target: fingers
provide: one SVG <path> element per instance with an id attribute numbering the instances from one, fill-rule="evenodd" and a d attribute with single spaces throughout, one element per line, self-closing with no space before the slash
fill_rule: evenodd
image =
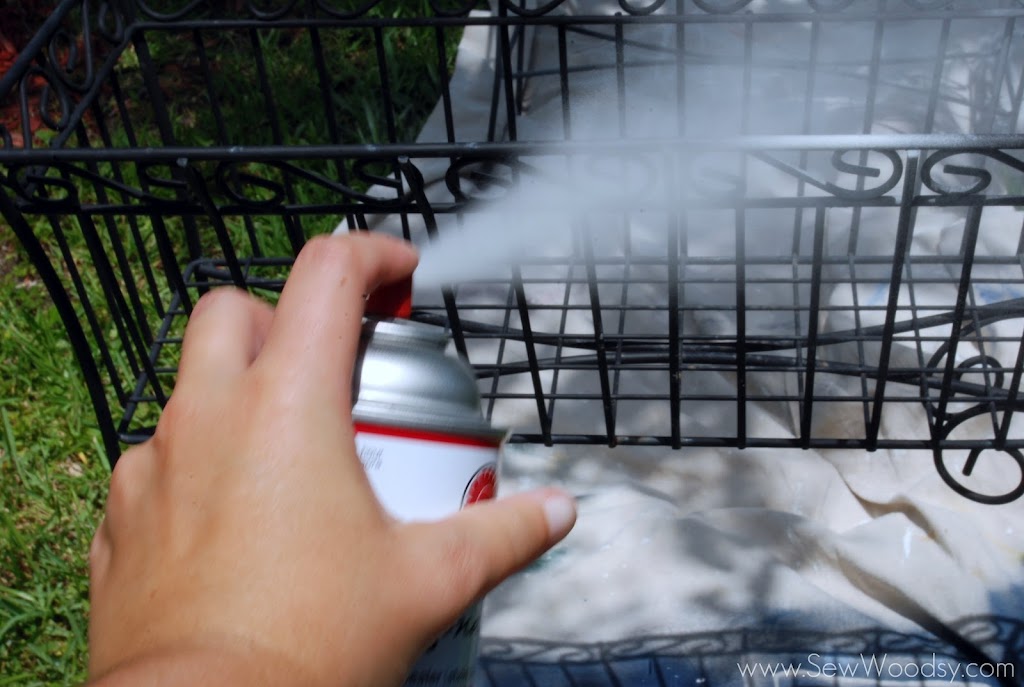
<path id="1" fill-rule="evenodd" d="M 351 379 L 353 364 L 359 340 L 359 330 L 365 304 L 364 296 L 379 286 L 410 277 L 418 259 L 409 243 L 387 236 L 361 232 L 343 236 L 317 237 L 307 243 L 298 257 L 283 291 L 261 358 L 270 368 L 288 369 L 287 376 L 323 386 L 325 380 L 338 380 L 337 387 L 348 393 L 348 387 L 340 381 Z"/>
<path id="2" fill-rule="evenodd" d="M 269 330 L 273 317 L 273 309 L 270 305 L 235 288 L 218 288 L 204 295 L 193 310 L 184 335 L 177 388 L 186 392 L 191 388 L 207 390 L 213 385 L 227 382 L 244 372 L 256 358 Z"/>
<path id="3" fill-rule="evenodd" d="M 409 546 L 415 552 L 413 566 L 422 570 L 436 570 L 439 576 L 440 596 L 456 612 L 487 592 L 510 575 L 526 566 L 567 535 L 574 525 L 576 517 L 575 503 L 570 496 L 557 489 L 546 489 L 519 494 L 498 500 L 478 503 L 441 522 L 408 526 L 408 536 L 415 541 Z"/>

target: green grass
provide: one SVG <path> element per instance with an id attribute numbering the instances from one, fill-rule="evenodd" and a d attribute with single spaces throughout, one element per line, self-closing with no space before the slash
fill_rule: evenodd
<path id="1" fill-rule="evenodd" d="M 55 311 L 26 261 L 13 254 L 13 238 L 6 230 L 0 237 L 0 360 L 4 374 L 0 375 L 0 614 L 0 685 L 73 684 L 84 679 L 88 598 L 86 552 L 104 500 L 107 468 L 82 381 Z"/>
<path id="2" fill-rule="evenodd" d="M 0 222 L 0 398 L 0 686 L 78 684 L 86 678 L 88 597 L 87 547 L 102 513 L 108 470 L 90 400 L 58 314 L 10 229 Z M 179 143 L 189 145 L 270 142 L 266 122 L 251 113 L 263 111 L 262 99 L 252 88 L 256 73 L 248 35 L 207 36 L 207 47 L 217 64 L 216 81 L 227 132 L 217 131 L 205 92 L 195 86 L 194 56 L 181 36 L 168 31 L 149 38 L 165 90 L 175 95 L 171 105 Z M 333 85 L 332 103 L 341 142 L 388 141 L 374 46 L 367 33 L 322 32 Z M 312 69 L 310 33 L 267 30 L 258 34 L 281 119 L 288 123 L 285 144 L 330 143 L 324 109 L 309 105 L 324 102 Z M 439 85 L 433 32 L 402 30 L 387 33 L 384 48 L 391 71 L 397 141 L 411 141 L 436 101 Z M 252 217 L 265 254 L 283 254 L 288 245 L 278 217 Z M 87 272 L 91 259 L 73 222 L 63 221 L 76 262 Z M 427 6 L 425 2 L 382 3 L 374 12 L 414 14 Z M 139 70 L 128 54 L 119 75 L 127 91 L 138 86 Z M 300 204 L 330 201 L 321 186 L 295 188 Z M 320 217 L 303 225 L 306 235 L 331 229 L 338 217 Z M 136 135 L 147 136 L 147 103 L 135 102 Z M 244 219 L 228 218 L 232 240 L 247 243 Z M 53 235 L 45 218 L 29 218 L 39 236 Z M 451 30 L 445 37 L 451 67 L 459 35 Z M 82 181 L 79 192 L 86 201 L 95 200 L 95 191 Z M 114 126 L 114 144 L 125 144 L 127 132 Z M 272 175 L 274 170 L 257 164 L 249 170 L 258 175 Z M 100 294 L 95 278 L 89 278 L 89 291 Z M 321 172 L 334 173 L 326 163 Z"/>

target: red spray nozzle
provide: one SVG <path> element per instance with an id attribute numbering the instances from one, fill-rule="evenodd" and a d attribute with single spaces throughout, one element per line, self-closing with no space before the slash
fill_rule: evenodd
<path id="1" fill-rule="evenodd" d="M 387 317 L 406 318 L 410 317 L 412 310 L 412 277 L 377 288 L 369 297 L 366 306 L 366 312 L 370 315 Z"/>

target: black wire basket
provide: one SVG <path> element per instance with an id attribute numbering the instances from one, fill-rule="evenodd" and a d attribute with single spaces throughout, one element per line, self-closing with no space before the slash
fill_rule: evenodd
<path id="1" fill-rule="evenodd" d="M 450 329 L 456 349 L 474 365 L 489 416 L 518 418 L 511 441 L 561 444 L 928 450 L 949 486 L 978 502 L 1005 503 L 1024 495 L 1024 436 L 1018 416 L 1024 349 L 1024 138 L 1019 134 L 1024 86 L 1024 7 L 1016 1 L 890 0 L 471 1 L 423 0 L 418 17 L 394 13 L 400 3 L 329 0 L 64 0 L 0 81 L 0 101 L 16 104 L 17 121 L 0 131 L 0 209 L 35 264 L 59 310 L 85 376 L 112 462 L 125 445 L 145 440 L 172 389 L 184 323 L 201 293 L 226 283 L 274 298 L 305 239 L 342 221 L 351 229 L 395 231 L 423 245 L 463 230 L 497 198 L 524 184 L 547 185 L 552 206 L 569 197 L 594 199 L 562 230 L 481 280 L 417 292 L 414 317 Z M 480 70 L 488 80 L 483 115 L 466 125 L 451 69 L 463 33 L 483 34 Z M 1020 468 L 1020 480 L 984 490 L 971 480 L 992 461 Z M 400 74 L 402 46 L 413 40 L 431 46 L 423 78 Z M 403 130 L 410 109 L 436 103 L 434 136 Z M 375 96 L 355 119 L 344 95 L 357 77 L 371 80 Z M 518 224 L 544 226 L 544 202 L 514 206 Z M 655 127 L 641 117 L 654 82 L 661 109 Z M 279 50 L 300 51 L 304 69 L 280 71 Z M 355 69 L 331 49 L 357 44 Z M 434 90 L 410 101 L 405 85 L 413 81 Z M 595 118 L 610 136 L 596 135 L 587 125 Z M 302 111 L 287 108 L 300 87 Z M 623 182 L 609 194 L 607 178 Z M 533 125 L 547 107 L 544 128 Z"/>

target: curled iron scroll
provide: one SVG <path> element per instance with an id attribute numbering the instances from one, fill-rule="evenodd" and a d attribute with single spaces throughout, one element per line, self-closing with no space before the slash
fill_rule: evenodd
<path id="1" fill-rule="evenodd" d="M 111 44 L 118 44 L 125 39 L 126 19 L 124 15 L 117 6 L 112 6 L 110 2 L 102 2 L 98 9 L 96 23 L 96 30 L 98 35 Z"/>
<path id="2" fill-rule="evenodd" d="M 467 155 L 458 158 L 450 164 L 444 178 L 447 187 L 457 202 L 463 202 L 479 200 L 495 200 L 507 194 L 514 186 L 513 176 L 525 167 L 522 163 L 511 158 Z M 467 181 L 472 184 L 472 189 L 463 188 Z"/>
<path id="3" fill-rule="evenodd" d="M 452 17 L 465 16 L 479 4 L 476 0 L 429 0 L 430 6 L 436 15 L 444 17 Z"/>
<path id="4" fill-rule="evenodd" d="M 292 13 L 298 4 L 298 0 L 247 0 L 246 7 L 250 15 L 254 18 L 262 20 L 272 20 L 284 17 Z"/>
<path id="5" fill-rule="evenodd" d="M 137 169 L 140 180 L 144 181 L 149 190 L 147 201 L 171 201 L 180 199 L 188 190 L 188 186 L 181 173 L 182 163 L 172 164 L 167 162 L 148 161 L 137 163 Z M 162 195 L 157 192 L 162 191 Z"/>
<path id="6" fill-rule="evenodd" d="M 352 2 L 344 3 L 347 7 L 341 7 L 337 6 L 334 0 L 316 0 L 316 7 L 324 13 L 332 17 L 342 19 L 353 19 L 362 17 L 373 8 L 380 4 L 381 0 L 365 0 L 355 8 L 351 8 Z"/>
<path id="7" fill-rule="evenodd" d="M 486 660 L 498 662 L 565 663 L 598 663 L 602 660 L 603 649 L 601 644 L 576 644 L 549 642 L 541 640 L 489 638 L 482 641 L 480 649 L 481 657 Z"/>
<path id="8" fill-rule="evenodd" d="M 932 429 L 936 443 L 950 438 L 956 429 L 975 418 L 993 413 L 1001 419 L 1007 412 L 1024 412 L 1024 399 L 1010 395 L 1005 386 L 1004 365 L 991 354 L 980 354 L 959 362 L 953 370 L 950 388 L 942 390 L 943 399 L 948 403 L 974 403 L 963 410 L 938 415 L 938 404 L 930 400 L 923 401 L 935 423 Z M 1010 503 L 1024 495 L 1024 453 L 1014 447 L 998 448 L 972 447 L 957 475 L 947 465 L 947 455 L 938 444 L 933 451 L 934 465 L 941 478 L 952 489 L 962 496 L 981 503 L 995 505 Z M 1007 491 L 997 494 L 979 492 L 964 483 L 962 478 L 970 478 L 978 462 L 986 450 L 997 451 L 1017 464 L 1021 474 L 1018 483 Z M 1024 313 L 1009 312 L 966 323 L 961 330 L 961 340 L 965 340 L 979 329 L 1001 320 L 1021 317 Z M 927 369 L 942 375 L 951 346 L 950 342 L 945 342 L 936 350 L 927 363 Z M 976 376 L 983 375 L 984 384 L 964 382 L 965 377 L 969 374 Z"/>
<path id="9" fill-rule="evenodd" d="M 562 5 L 566 3 L 566 0 L 550 0 L 547 3 L 531 9 L 519 0 L 500 0 L 499 4 L 502 9 L 519 16 L 530 17 L 539 17 L 549 14 Z"/>
<path id="10" fill-rule="evenodd" d="M 915 9 L 922 10 L 930 10 L 943 9 L 949 7 L 951 1 L 947 0 L 904 0 L 905 4 Z"/>
<path id="11" fill-rule="evenodd" d="M 95 87 L 98 76 L 96 65 L 109 56 L 114 48 L 126 38 L 126 19 L 118 5 L 106 1 L 94 6 L 83 0 L 78 11 L 68 12 L 60 23 L 46 39 L 39 52 L 31 56 L 32 62 L 21 61 L 25 66 L 17 85 L 22 117 L 33 119 L 38 115 L 37 122 L 54 132 L 64 132 L 71 124 L 71 117 L 80 95 Z M 33 142 L 29 130 L 33 128 L 28 120 L 21 125 L 24 146 L 31 147 Z M 5 148 L 14 144 L 4 138 Z"/>
<path id="12" fill-rule="evenodd" d="M 79 207 L 78 189 L 71 179 L 65 177 L 65 165 L 53 164 L 49 166 L 40 165 L 14 166 L 9 169 L 6 185 L 11 188 L 26 201 L 53 210 L 73 210 Z M 55 176 L 51 173 L 55 172 L 61 176 Z"/>
<path id="13" fill-rule="evenodd" d="M 830 161 L 834 169 L 841 173 L 850 174 L 861 179 L 874 178 L 883 178 L 882 182 L 874 186 L 866 188 L 850 188 L 817 178 L 808 171 L 766 153 L 754 152 L 751 156 L 809 185 L 829 193 L 839 198 L 854 200 L 867 200 L 881 197 L 896 187 L 903 175 L 904 165 L 901 157 L 892 149 L 844 149 L 833 151 Z M 883 177 L 883 169 L 866 163 L 853 163 L 846 161 L 845 156 L 852 152 L 881 154 L 889 161 L 888 175 Z"/>
<path id="14" fill-rule="evenodd" d="M 883 155 L 891 164 L 889 176 L 881 183 L 871 188 L 859 189 L 853 189 L 845 188 L 831 182 L 825 183 L 825 190 L 838 197 L 861 200 L 881 197 L 896 187 L 903 175 L 903 160 L 895 151 L 882 149 L 860 152 L 874 152 Z M 880 178 L 882 174 L 879 168 L 864 164 L 847 162 L 844 158 L 846 154 L 853 151 L 835 150 L 830 158 L 833 166 L 838 172 L 850 174 L 862 178 Z"/>
<path id="15" fill-rule="evenodd" d="M 155 21 L 166 22 L 179 20 L 184 18 L 194 11 L 208 6 L 209 0 L 178 0 L 177 8 L 155 10 L 150 5 L 150 0 L 134 0 L 137 7 L 144 16 Z M 168 2 L 161 2 L 161 7 L 171 3 Z"/>
<path id="16" fill-rule="evenodd" d="M 619 0 L 619 5 L 622 9 L 630 14 L 644 16 L 652 14 L 664 5 L 666 0 L 648 0 L 646 6 L 637 6 L 632 0 Z"/>
<path id="17" fill-rule="evenodd" d="M 993 179 L 992 173 L 975 163 L 969 164 L 943 164 L 942 171 L 947 174 L 973 178 L 974 182 L 955 187 L 943 183 L 935 177 L 935 168 L 938 164 L 956 156 L 969 155 L 978 156 L 999 162 L 1019 172 L 1024 173 L 1024 162 L 1000 150 L 981 149 L 968 151 L 950 150 L 939 150 L 926 157 L 921 166 L 922 181 L 927 188 L 941 195 L 952 196 L 963 196 L 980 194 L 990 186 Z"/>
<path id="18" fill-rule="evenodd" d="M 260 169 L 254 169 L 250 160 L 231 160 L 218 163 L 214 174 L 217 190 L 234 202 L 260 211 L 283 206 L 288 201 L 288 183 L 295 181 L 315 185 L 330 191 L 333 196 L 370 205 L 379 209 L 390 209 L 402 202 L 400 182 L 391 177 L 383 177 L 367 170 L 365 166 L 381 162 L 377 160 L 360 160 L 353 165 L 354 177 L 366 181 L 368 185 L 383 186 L 396 189 L 396 197 L 389 198 L 362 193 L 347 185 L 318 173 L 288 162 L 275 161 L 260 163 Z"/>
<path id="19" fill-rule="evenodd" d="M 723 199 L 744 197 L 746 187 L 744 178 L 737 171 L 740 165 L 740 160 L 729 160 L 730 164 L 723 166 L 721 154 L 704 153 L 691 156 L 687 176 L 691 186 L 699 196 Z"/>
<path id="20" fill-rule="evenodd" d="M 22 84 L 22 98 L 29 99 L 25 87 L 28 81 L 38 78 L 42 80 L 43 85 L 35 99 L 35 107 L 41 121 L 45 126 L 53 131 L 62 131 L 68 127 L 72 108 L 72 97 L 66 85 L 52 76 L 52 70 L 43 70 L 34 66 L 27 71 Z"/>
<path id="21" fill-rule="evenodd" d="M 752 0 L 693 0 L 695 5 L 706 12 L 713 14 L 726 14 L 735 12 L 746 7 L 751 4 Z"/>
<path id="22" fill-rule="evenodd" d="M 218 164 L 216 171 L 217 188 L 232 200 L 242 205 L 257 208 L 268 208 L 282 205 L 286 197 L 286 189 L 281 183 L 259 176 L 244 169 L 244 163 L 232 163 Z M 260 191 L 259 195 L 251 193 L 250 189 Z"/>
<path id="23" fill-rule="evenodd" d="M 153 192 L 154 188 L 159 189 L 164 188 L 175 192 L 181 188 L 180 183 L 171 179 L 153 176 L 152 168 L 169 166 L 155 163 L 137 165 L 140 184 L 131 185 L 108 174 L 101 174 L 86 167 L 70 163 L 54 162 L 47 165 L 32 164 L 11 166 L 4 183 L 20 197 L 29 202 L 49 208 L 65 208 L 78 202 L 79 188 L 90 187 L 98 193 L 102 191 L 125 202 L 134 201 L 147 204 L 157 204 L 166 200 Z M 176 199 L 178 194 L 172 193 L 170 199 Z"/>
<path id="24" fill-rule="evenodd" d="M 810 7 L 817 12 L 825 13 L 830 12 L 841 12 L 853 4 L 854 0 L 807 0 Z"/>

